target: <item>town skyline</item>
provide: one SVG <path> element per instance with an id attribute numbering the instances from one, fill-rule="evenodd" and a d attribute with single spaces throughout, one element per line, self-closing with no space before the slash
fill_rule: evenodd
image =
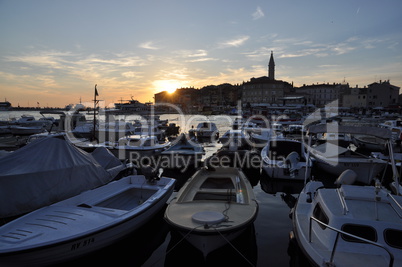
<path id="1" fill-rule="evenodd" d="M 148 1 L 144 2 L 118 1 L 18 1 L 2 0 L 0 4 L 0 33 L 3 37 L 0 47 L 0 99 L 9 101 L 14 106 L 38 106 L 63 107 L 71 103 L 90 102 L 93 98 L 93 88 L 97 83 L 100 97 L 106 106 L 132 97 L 142 102 L 154 101 L 153 97 L 155 93 L 189 87 L 201 88 L 205 86 L 225 83 L 240 84 L 254 77 L 266 76 L 266 70 L 271 51 L 274 51 L 276 64 L 276 79 L 294 83 L 296 87 L 305 84 L 348 82 L 352 86 L 364 86 L 380 80 L 389 80 L 396 86 L 402 86 L 402 33 L 399 28 L 402 18 L 398 11 L 402 9 L 402 3 L 396 0 L 376 1 L 339 1 L 335 3 L 318 1 L 303 3 L 292 1 L 267 2 L 262 0 L 245 2 L 234 1 Z"/>

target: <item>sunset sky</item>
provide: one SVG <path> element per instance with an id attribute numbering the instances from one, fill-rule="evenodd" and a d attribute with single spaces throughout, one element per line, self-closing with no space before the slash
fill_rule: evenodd
<path id="1" fill-rule="evenodd" d="M 271 49 L 274 53 L 276 68 L 275 78 L 290 82 L 296 86 L 315 83 L 349 82 L 351 86 L 364 86 L 376 81 L 389 79 L 392 84 L 402 88 L 402 0 L 339 0 L 335 1 L 325 0 L 195 0 L 126 0 L 0 0 L 0 101 L 8 100 L 15 106 L 39 106 L 62 107 L 70 103 L 92 101 L 95 83 L 106 106 L 131 97 L 142 102 L 153 101 L 154 94 L 166 90 L 171 91 L 180 87 L 191 87 L 200 88 L 207 85 L 226 83 L 237 84 L 266 74 Z"/>

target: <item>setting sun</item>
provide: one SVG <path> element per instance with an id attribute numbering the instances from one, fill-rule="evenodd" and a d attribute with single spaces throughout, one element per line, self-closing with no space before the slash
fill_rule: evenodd
<path id="1" fill-rule="evenodd" d="M 160 92 L 163 91 L 167 91 L 168 93 L 172 93 L 177 89 L 183 87 L 183 82 L 177 80 L 173 80 L 158 80 L 153 82 L 154 88 L 155 86 L 156 91 Z"/>

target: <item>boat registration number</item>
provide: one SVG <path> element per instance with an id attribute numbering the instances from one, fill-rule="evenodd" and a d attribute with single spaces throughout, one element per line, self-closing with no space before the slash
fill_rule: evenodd
<path id="1" fill-rule="evenodd" d="M 95 242 L 95 239 L 93 238 L 89 238 L 87 239 L 86 239 L 82 241 L 72 244 L 71 249 L 71 250 L 75 250 L 81 248 L 81 247 L 85 247 Z"/>
<path id="2" fill-rule="evenodd" d="M 344 166 L 347 167 L 359 167 L 359 163 L 352 163 L 348 162 L 350 163 L 344 163 Z"/>

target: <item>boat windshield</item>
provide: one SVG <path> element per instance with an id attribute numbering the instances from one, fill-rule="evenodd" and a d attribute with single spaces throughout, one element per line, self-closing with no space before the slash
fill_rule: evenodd
<path id="1" fill-rule="evenodd" d="M 130 138 L 128 145 L 133 146 L 140 146 L 142 142 L 141 143 L 141 139 L 137 138 L 132 138 L 131 140 Z"/>

